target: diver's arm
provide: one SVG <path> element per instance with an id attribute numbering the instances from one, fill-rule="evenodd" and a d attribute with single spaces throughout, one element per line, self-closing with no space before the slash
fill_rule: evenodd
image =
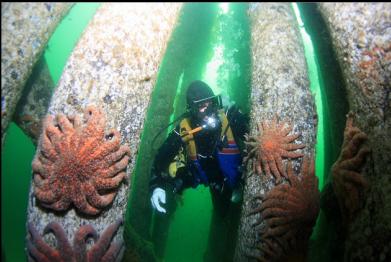
<path id="1" fill-rule="evenodd" d="M 179 126 L 171 132 L 165 141 L 159 149 L 155 157 L 154 163 L 152 167 L 151 173 L 151 177 L 149 185 L 150 191 L 151 192 L 158 187 L 166 189 L 168 184 L 171 183 L 170 178 L 163 176 L 163 173 L 167 171 L 169 165 L 177 154 L 183 142 L 178 132 Z"/>
<path id="2" fill-rule="evenodd" d="M 151 194 L 151 203 L 153 208 L 162 213 L 166 213 L 166 209 L 160 205 L 167 203 L 166 202 L 166 191 L 169 186 L 173 183 L 172 179 L 168 176 L 162 174 L 167 170 L 168 166 L 172 161 L 176 155 L 179 149 L 182 144 L 182 140 L 177 130 L 180 129 L 173 130 L 163 144 L 159 149 L 155 157 L 154 163 L 152 167 L 151 173 L 151 177 L 149 185 L 150 190 Z"/>

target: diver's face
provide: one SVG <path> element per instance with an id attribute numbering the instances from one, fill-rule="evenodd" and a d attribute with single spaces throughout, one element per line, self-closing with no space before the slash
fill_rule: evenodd
<path id="1" fill-rule="evenodd" d="M 203 122 L 208 122 L 210 118 L 211 117 L 215 117 L 216 113 L 214 109 L 213 102 L 209 101 L 206 101 L 199 105 L 198 110 L 198 119 Z"/>
<path id="2" fill-rule="evenodd" d="M 211 104 L 212 103 L 208 101 L 206 102 L 201 104 L 198 111 L 201 113 L 205 113 L 206 109 L 208 109 L 208 108 Z"/>
<path id="3" fill-rule="evenodd" d="M 198 122 L 205 122 L 207 121 L 209 117 L 215 116 L 217 112 L 216 102 L 210 99 L 207 99 L 207 100 L 196 102 L 189 108 L 193 109 L 191 110 L 193 118 Z"/>

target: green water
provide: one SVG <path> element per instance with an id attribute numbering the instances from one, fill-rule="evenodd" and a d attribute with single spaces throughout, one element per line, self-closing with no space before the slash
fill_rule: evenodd
<path id="1" fill-rule="evenodd" d="M 156 252 L 159 257 L 164 257 L 164 261 L 202 261 L 204 254 L 207 250 L 212 216 L 212 207 L 209 189 L 202 186 L 192 190 L 185 191 L 182 198 L 183 202 L 177 204 L 174 214 L 165 216 L 154 213 L 150 221 L 150 207 L 149 194 L 144 194 L 147 190 L 149 179 L 145 174 L 150 172 L 150 167 L 157 148 L 164 141 L 165 135 L 158 136 L 156 140 L 151 141 L 154 136 L 170 122 L 182 114 L 186 107 L 185 95 L 187 86 L 196 79 L 202 80 L 209 84 L 215 93 L 223 95 L 225 104 L 236 103 L 248 111 L 248 99 L 250 78 L 249 55 L 249 33 L 246 12 L 246 4 L 224 5 L 209 3 L 207 4 L 187 4 L 183 7 L 179 20 L 178 26 L 173 33 L 163 60 L 147 114 L 135 170 L 132 177 L 133 188 L 127 215 L 127 220 L 139 235 L 145 239 L 149 239 L 151 234 L 156 248 Z M 234 96 L 232 90 L 239 87 L 243 90 L 239 95 Z M 232 34 L 232 30 L 241 34 L 240 39 Z M 163 134 L 167 135 L 175 125 L 167 129 Z M 129 239 L 129 245 L 136 243 Z"/>
<path id="2" fill-rule="evenodd" d="M 67 60 L 81 35 L 90 20 L 100 5 L 99 3 L 79 3 L 74 5 L 67 15 L 58 26 L 52 35 L 44 54 L 45 60 L 47 62 L 51 76 L 56 86 L 61 76 L 64 67 Z"/>
<path id="3" fill-rule="evenodd" d="M 247 4 L 219 4 L 217 14 L 214 19 L 209 42 L 209 50 L 204 50 L 208 52 L 213 49 L 211 57 L 203 67 L 203 73 L 199 76 L 194 76 L 188 80 L 199 79 L 204 81 L 210 85 L 215 94 L 223 95 L 223 105 L 235 104 L 239 105 L 244 111 L 248 112 L 250 80 L 250 70 L 249 31 L 246 13 Z M 208 248 L 208 242 L 210 231 L 213 208 L 209 190 L 203 186 L 199 186 L 198 188 L 185 191 L 183 198 L 183 205 L 179 205 L 171 222 L 168 235 L 164 261 L 202 261 Z M 184 106 L 184 92 L 188 84 L 182 80 L 178 82 L 182 85 L 176 95 L 176 105 L 180 105 Z M 171 120 L 178 115 L 175 109 Z M 189 39 L 189 33 L 188 31 L 183 34 Z M 197 55 L 191 59 L 198 60 Z M 178 103 L 178 99 L 182 99 L 182 103 Z M 189 20 L 190 13 L 186 16 Z"/>
<path id="4" fill-rule="evenodd" d="M 25 261 L 24 245 L 24 241 L 26 234 L 25 224 L 28 199 L 28 193 L 30 184 L 31 168 L 32 159 L 35 152 L 35 148 L 30 139 L 12 122 L 9 127 L 7 136 L 3 145 L 1 159 L 2 163 L 1 172 L 1 230 L 2 248 L 8 261 Z"/>
<path id="5" fill-rule="evenodd" d="M 322 81 L 320 81 L 319 66 L 317 58 L 314 54 L 314 49 L 312 41 L 310 35 L 306 31 L 301 16 L 300 11 L 297 4 L 293 3 L 292 7 L 298 23 L 299 28 L 303 43 L 305 56 L 307 63 L 309 77 L 310 83 L 310 89 L 315 101 L 316 108 L 316 112 L 318 116 L 318 120 L 317 135 L 316 137 L 317 141 L 315 150 L 316 154 L 315 164 L 316 168 L 315 172 L 319 182 L 318 187 L 320 191 L 323 189 L 325 177 L 327 177 L 325 172 L 324 161 L 325 154 L 324 147 L 325 142 L 324 131 L 324 112 L 323 108 L 322 95 L 321 91 L 324 86 Z M 312 240 L 316 239 L 320 229 L 319 224 L 319 217 L 318 219 L 311 237 Z"/>
<path id="6" fill-rule="evenodd" d="M 310 89 L 315 101 L 318 118 L 317 138 L 316 151 L 316 174 L 319 180 L 319 190 L 322 190 L 324 183 L 324 133 L 324 124 L 323 126 L 324 116 L 321 89 L 322 83 L 319 78 L 319 68 L 318 64 L 317 57 L 313 55 L 314 51 L 312 41 L 310 35 L 305 31 L 304 24 L 301 18 L 299 10 L 296 3 L 291 4 L 298 22 L 300 33 L 303 41 L 305 56 L 307 63 L 309 77 L 310 83 Z"/>
<path id="7" fill-rule="evenodd" d="M 200 185 L 197 189 L 184 191 L 183 202 L 178 202 L 176 210 L 169 223 L 162 226 L 167 232 L 165 238 L 156 230 L 159 218 L 150 213 L 149 198 L 141 208 L 132 202 L 134 195 L 142 195 L 141 189 L 145 187 L 146 180 L 137 177 L 145 171 L 139 167 L 151 163 L 153 154 L 150 150 L 150 137 L 172 120 L 183 113 L 185 102 L 185 88 L 193 79 L 200 79 L 208 83 L 216 94 L 221 94 L 226 105 L 236 103 L 247 113 L 250 109 L 249 98 L 251 73 L 248 19 L 246 13 L 247 3 L 227 4 L 207 3 L 209 4 L 186 4 L 182 10 L 181 23 L 172 36 L 160 70 L 147 117 L 132 182 L 135 186 L 131 196 L 127 218 L 127 224 L 141 217 L 134 214 L 138 212 L 147 217 L 142 223 L 134 227 L 139 234 L 149 240 L 162 245 L 157 248 L 167 262 L 182 261 L 201 261 L 207 249 L 212 216 L 212 205 L 208 189 Z M 24 242 L 26 232 L 25 227 L 29 185 L 31 177 L 31 163 L 36 148 L 17 126 L 12 123 L 9 128 L 2 153 L 2 251 L 8 261 L 25 261 Z M 303 17 L 304 24 L 298 24 L 303 37 L 312 91 L 316 101 L 319 118 L 316 169 L 320 190 L 325 185 L 331 164 L 336 159 L 342 138 L 343 129 L 341 123 L 343 119 L 336 112 L 341 108 L 346 111 L 345 102 L 327 92 L 334 86 L 335 76 L 328 76 L 324 65 L 334 61 L 325 61 L 328 52 L 320 53 L 319 41 L 312 43 L 311 38 L 319 37 L 313 32 L 317 25 L 308 22 L 308 9 L 307 16 Z M 57 84 L 65 64 L 77 41 L 100 4 L 77 3 L 58 27 L 49 42 L 44 56 L 53 80 Z M 154 118 L 154 112 L 166 112 L 166 118 L 158 120 Z M 301 4 L 296 13 L 297 17 L 309 7 Z M 313 239 L 321 238 L 318 231 L 322 230 L 318 222 Z M 158 99 L 170 102 L 168 107 L 157 103 Z M 171 129 L 170 128 L 156 142 L 158 146 Z M 335 100 L 336 106 L 332 106 Z"/>
<path id="8" fill-rule="evenodd" d="M 164 257 L 164 253 L 171 254 L 169 244 L 171 240 L 175 243 L 177 223 L 183 223 L 181 218 L 186 209 L 182 210 L 180 205 L 173 216 L 152 216 L 148 191 L 149 175 L 154 156 L 158 147 L 164 141 L 165 135 L 158 136 L 154 141 L 153 137 L 167 126 L 168 122 L 185 111 L 184 100 L 185 87 L 193 80 L 202 78 L 205 63 L 209 60 L 210 38 L 210 30 L 217 13 L 217 8 L 215 4 L 188 4 L 183 7 L 180 15 L 178 25 L 172 35 L 159 71 L 158 78 L 153 92 L 144 127 L 135 169 L 132 176 L 132 183 L 133 187 L 129 203 L 126 221 L 132 226 L 139 236 L 155 244 L 155 251 L 158 257 Z M 201 223 L 207 224 L 209 212 L 197 214 Z M 186 199 L 184 207 L 191 205 L 192 195 L 196 192 L 190 192 L 188 196 L 186 191 Z M 198 204 L 204 203 L 204 194 L 198 196 Z M 194 242 L 193 246 L 197 247 L 205 242 Z M 136 244 L 129 239 L 129 246 Z M 172 129 L 170 127 L 163 135 Z M 175 237 L 168 241 L 168 237 Z M 172 220 L 177 221 L 172 224 Z"/>

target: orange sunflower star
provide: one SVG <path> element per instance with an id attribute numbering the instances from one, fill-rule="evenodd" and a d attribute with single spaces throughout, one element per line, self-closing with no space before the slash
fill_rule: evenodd
<path id="1" fill-rule="evenodd" d="M 316 221 L 320 208 L 320 193 L 318 189 L 318 180 L 315 175 L 314 162 L 313 157 L 306 157 L 303 162 L 301 179 L 294 174 L 292 166 L 288 161 L 287 173 L 289 184 L 280 184 L 267 193 L 266 196 L 262 195 L 257 196 L 253 199 L 263 199 L 262 204 L 249 212 L 249 215 L 260 213 L 262 217 L 252 226 L 257 227 L 263 220 L 267 226 L 260 231 L 262 242 L 256 248 L 264 254 L 264 257 L 258 258 L 261 261 L 273 261 L 298 250 L 304 250 Z"/>
<path id="2" fill-rule="evenodd" d="M 265 121 L 258 125 L 259 132 L 259 136 L 253 136 L 245 135 L 248 155 L 243 159 L 246 163 L 249 159 L 253 159 L 252 164 L 252 171 L 258 174 L 262 174 L 262 169 L 268 176 L 273 175 L 275 178 L 277 183 L 281 183 L 281 176 L 287 177 L 284 168 L 283 170 L 282 158 L 298 158 L 303 156 L 303 153 L 291 152 L 291 151 L 304 148 L 306 145 L 291 143 L 301 135 L 299 134 L 287 135 L 292 131 L 292 127 L 288 124 L 286 127 L 285 123 L 277 123 L 276 117 L 270 124 Z"/>
<path id="3" fill-rule="evenodd" d="M 78 117 L 68 117 L 61 114 L 56 117 L 50 116 L 46 118 L 41 142 L 39 146 L 39 150 L 32 164 L 34 187 L 34 193 L 40 205 L 58 211 L 65 211 L 73 204 L 81 214 L 94 215 L 100 213 L 102 209 L 110 205 L 117 193 L 117 189 L 122 181 L 127 179 L 125 170 L 128 164 L 130 153 L 129 146 L 120 144 L 121 137 L 119 132 L 115 129 L 105 134 L 105 118 L 102 112 L 93 106 L 89 106 L 85 111 L 85 123 Z"/>
<path id="4" fill-rule="evenodd" d="M 360 205 L 360 196 L 365 189 L 368 188 L 368 183 L 364 177 L 359 173 L 365 162 L 366 156 L 370 153 L 370 149 L 362 144 L 368 139 L 367 135 L 358 128 L 353 126 L 353 114 L 349 113 L 347 118 L 345 131 L 344 132 L 344 139 L 340 156 L 332 168 L 333 187 L 337 197 L 345 222 L 352 220 Z"/>
<path id="5" fill-rule="evenodd" d="M 116 242 L 112 241 L 119 228 L 123 223 L 123 219 L 118 219 L 116 222 L 108 226 L 103 232 L 100 237 L 92 225 L 82 225 L 76 232 L 74 237 L 73 246 L 69 241 L 63 228 L 58 222 L 50 222 L 44 229 L 42 237 L 32 223 L 28 223 L 28 228 L 29 236 L 27 240 L 27 249 L 29 261 L 39 261 L 44 262 L 61 261 L 84 261 L 88 262 L 109 261 L 116 261 L 120 256 L 121 252 L 124 248 L 124 244 L 123 240 Z M 57 243 L 55 248 L 46 243 L 43 236 L 50 233 L 54 234 Z M 86 248 L 91 238 L 93 241 L 93 245 L 88 249 Z"/>

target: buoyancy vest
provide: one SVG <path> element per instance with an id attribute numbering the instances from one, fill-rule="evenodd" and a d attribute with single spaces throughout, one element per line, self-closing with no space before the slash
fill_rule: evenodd
<path id="1" fill-rule="evenodd" d="M 220 168 L 226 183 L 229 187 L 234 188 L 240 176 L 239 167 L 241 163 L 240 151 L 235 140 L 230 126 L 229 125 L 227 117 L 223 110 L 219 110 L 219 115 L 222 125 L 220 140 L 223 142 L 223 146 L 217 148 L 217 157 Z M 209 182 L 208 177 L 202 168 L 197 154 L 196 145 L 194 139 L 194 135 L 189 132 L 191 130 L 189 118 L 185 118 L 180 123 L 180 130 L 183 142 L 186 144 L 186 148 L 187 158 L 193 163 L 191 163 L 195 168 L 195 173 L 193 170 L 193 175 L 195 175 L 196 182 L 194 187 L 201 183 L 208 186 Z"/>

